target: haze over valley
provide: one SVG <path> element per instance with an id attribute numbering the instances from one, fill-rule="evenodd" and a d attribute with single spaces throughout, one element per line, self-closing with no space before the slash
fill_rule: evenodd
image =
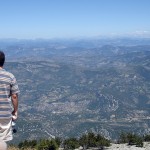
<path id="1" fill-rule="evenodd" d="M 10 39 L 0 40 L 0 49 L 6 53 L 6 61 L 5 68 L 10 71 L 16 76 L 21 92 L 19 106 L 19 118 L 17 122 L 18 131 L 15 135 L 14 142 L 23 140 L 27 138 L 32 139 L 47 138 L 55 136 L 64 137 L 76 136 L 77 137 L 87 132 L 91 131 L 100 133 L 106 137 L 115 140 L 122 130 L 126 132 L 130 131 L 140 134 L 148 134 L 150 131 L 150 122 L 149 124 L 150 114 L 149 108 L 150 102 L 150 38 L 109 38 L 107 39 L 97 39 L 63 40 L 44 40 L 40 39 L 36 40 L 22 40 Z"/>

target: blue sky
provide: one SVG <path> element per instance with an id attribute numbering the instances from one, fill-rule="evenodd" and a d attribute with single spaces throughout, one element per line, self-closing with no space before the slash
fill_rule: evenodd
<path id="1" fill-rule="evenodd" d="M 37 38 L 59 38 L 82 37 L 109 36 L 116 35 L 141 35 L 150 35 L 150 0 L 0 0 L 0 38 Z"/>

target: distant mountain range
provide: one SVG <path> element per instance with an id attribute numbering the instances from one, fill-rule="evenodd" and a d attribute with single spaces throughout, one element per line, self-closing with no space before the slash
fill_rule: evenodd
<path id="1" fill-rule="evenodd" d="M 60 40 L 56 41 L 44 40 L 26 41 L 28 40 L 12 41 L 7 41 L 0 40 L 0 48 L 6 53 L 7 61 L 5 68 L 11 71 L 16 77 L 21 91 L 19 107 L 19 119 L 17 123 L 18 131 L 15 135 L 14 143 L 15 141 L 27 139 L 33 139 L 46 138 L 54 136 L 66 137 L 71 136 L 79 136 L 88 131 L 98 132 L 108 138 L 114 139 L 123 131 L 127 132 L 129 131 L 141 134 L 145 134 L 150 132 L 150 108 L 150 39 L 99 39 L 91 40 L 84 40 L 65 41 Z"/>

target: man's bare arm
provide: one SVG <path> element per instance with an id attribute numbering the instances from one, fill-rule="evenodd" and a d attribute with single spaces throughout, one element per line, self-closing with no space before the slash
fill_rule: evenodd
<path id="1" fill-rule="evenodd" d="M 14 120 L 17 119 L 18 115 L 18 94 L 12 94 L 11 98 L 13 106 L 13 110 L 14 109 L 12 113 L 12 115 L 16 118 L 13 118 Z"/>

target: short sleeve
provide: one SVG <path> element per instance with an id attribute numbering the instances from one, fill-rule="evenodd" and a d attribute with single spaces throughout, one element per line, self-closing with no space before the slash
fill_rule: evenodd
<path id="1" fill-rule="evenodd" d="M 15 77 L 13 76 L 11 84 L 11 94 L 19 94 L 20 92 L 17 82 Z"/>

